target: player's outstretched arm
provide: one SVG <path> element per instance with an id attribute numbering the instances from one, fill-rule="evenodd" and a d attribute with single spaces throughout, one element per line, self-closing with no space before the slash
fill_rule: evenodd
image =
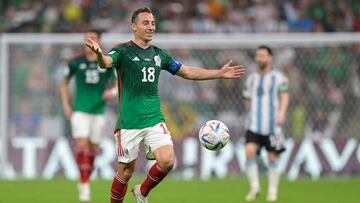
<path id="1" fill-rule="evenodd" d="M 69 121 L 71 118 L 72 112 L 72 108 L 69 102 L 68 94 L 69 96 L 68 89 L 68 80 L 64 78 L 61 84 L 60 90 L 62 102 L 65 116 Z"/>
<path id="2" fill-rule="evenodd" d="M 111 89 L 105 90 L 104 95 L 103 93 L 103 98 L 104 100 L 108 100 L 113 98 L 117 96 L 118 96 L 118 92 L 117 81 L 114 81 L 113 86 Z"/>
<path id="3" fill-rule="evenodd" d="M 289 100 L 289 94 L 288 92 L 284 92 L 280 94 L 280 99 L 281 99 L 280 103 L 280 107 L 279 112 L 276 118 L 276 124 L 278 125 L 282 125 L 284 123 L 285 119 L 285 117 L 289 102 L 290 98 Z"/>
<path id="4" fill-rule="evenodd" d="M 85 41 L 85 45 L 91 49 L 97 56 L 97 61 L 100 67 L 103 68 L 112 68 L 113 62 L 112 58 L 110 56 L 106 55 L 103 53 L 101 48 L 99 44 L 93 40 L 89 38 L 88 37 Z"/>
<path id="5" fill-rule="evenodd" d="M 243 65 L 238 65 L 232 66 L 230 65 L 232 61 L 231 59 L 229 62 L 224 65 L 221 69 L 207 69 L 182 65 L 178 72 L 177 71 L 177 75 L 186 79 L 193 80 L 206 80 L 223 78 L 226 79 L 240 78 L 241 76 L 245 74 L 245 69 Z"/>

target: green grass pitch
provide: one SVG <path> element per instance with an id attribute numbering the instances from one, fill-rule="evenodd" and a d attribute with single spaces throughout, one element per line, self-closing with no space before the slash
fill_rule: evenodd
<path id="1" fill-rule="evenodd" d="M 247 180 L 243 178 L 220 180 L 215 179 L 209 181 L 193 180 L 189 181 L 170 178 L 164 181 L 156 188 L 152 192 L 149 197 L 149 203 L 226 203 L 245 202 L 244 197 L 248 190 Z M 325 203 L 356 203 L 360 202 L 360 178 L 354 179 L 325 179 L 318 181 L 314 181 L 306 179 L 301 179 L 293 182 L 282 180 L 280 186 L 279 203 L 304 203 L 308 202 Z M 41 180 L 31 181 L 22 181 L 24 180 L 10 181 L 0 180 L 0 203 L 19 203 L 23 202 L 36 203 L 78 203 L 76 187 L 76 182 L 62 179 L 56 179 L 48 181 Z M 112 181 L 96 180 L 92 182 L 92 199 L 91 203 L 109 203 L 109 189 Z M 135 202 L 129 191 L 134 184 L 140 183 L 142 179 L 136 178 L 131 181 L 129 185 L 129 189 L 124 202 L 129 203 Z M 266 192 L 266 180 L 262 181 L 262 193 L 258 200 L 253 202 L 265 202 Z"/>

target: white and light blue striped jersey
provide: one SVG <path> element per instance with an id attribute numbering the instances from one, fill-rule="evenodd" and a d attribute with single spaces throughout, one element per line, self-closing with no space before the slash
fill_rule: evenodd
<path id="1" fill-rule="evenodd" d="M 263 135 L 267 135 L 274 134 L 280 127 L 275 125 L 276 118 L 280 105 L 279 97 L 279 93 L 288 91 L 288 80 L 286 76 L 279 72 L 274 70 L 270 70 L 267 74 L 264 75 L 257 72 L 252 73 L 248 78 L 247 77 L 245 90 L 243 91 L 243 95 L 245 98 L 250 100 L 250 108 L 248 116 L 246 129 L 251 131 L 255 133 Z"/>

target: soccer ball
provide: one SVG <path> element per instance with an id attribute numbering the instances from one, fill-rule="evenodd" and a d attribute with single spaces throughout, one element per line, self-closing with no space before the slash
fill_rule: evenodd
<path id="1" fill-rule="evenodd" d="M 229 131 L 226 125 L 220 121 L 216 120 L 209 120 L 200 128 L 199 133 L 199 139 L 201 144 L 207 149 L 217 151 L 223 148 L 228 143 L 229 137 Z"/>

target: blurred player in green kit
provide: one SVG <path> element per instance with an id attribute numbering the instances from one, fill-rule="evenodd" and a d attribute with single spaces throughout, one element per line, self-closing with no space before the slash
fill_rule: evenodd
<path id="1" fill-rule="evenodd" d="M 79 201 L 90 201 L 90 189 L 89 180 L 91 173 L 94 168 L 94 161 L 98 151 L 98 145 L 102 139 L 106 123 L 105 114 L 105 105 L 107 100 L 117 96 L 117 90 L 116 75 L 114 71 L 110 69 L 100 69 L 97 63 L 97 55 L 87 47 L 85 46 L 83 52 L 78 54 L 69 60 L 68 66 L 65 70 L 65 75 L 61 87 L 61 94 L 64 111 L 66 117 L 71 123 L 72 133 L 73 137 L 76 141 L 75 157 L 77 162 L 80 174 L 80 181 L 78 185 L 79 197 Z M 69 102 L 69 95 L 68 88 L 69 80 L 75 76 L 76 93 L 75 91 L 73 107 Z M 93 30 L 89 30 L 84 35 L 85 39 L 89 38 L 100 44 L 100 32 Z M 113 89 L 105 90 L 109 80 L 113 81 Z"/>
<path id="2" fill-rule="evenodd" d="M 223 78 L 239 78 L 246 72 L 242 65 L 230 66 L 231 61 L 226 64 L 220 69 L 206 69 L 187 66 L 180 63 L 175 60 L 164 50 L 152 45 L 151 42 L 155 33 L 155 20 L 150 8 L 145 7 L 135 10 L 132 16 L 131 22 L 131 26 L 134 36 L 133 40 L 115 47 L 107 54 L 104 54 L 97 42 L 89 38 L 86 41 L 86 45 L 96 53 L 99 65 L 103 68 L 116 68 L 118 79 L 119 98 L 118 113 L 118 120 L 115 132 L 115 136 L 117 148 L 118 163 L 118 170 L 112 184 L 111 193 L 111 203 L 122 203 L 127 190 L 127 185 L 133 173 L 141 142 L 150 147 L 155 157 L 156 162 L 150 169 L 143 183 L 135 186 L 132 190 L 134 197 L 138 203 L 146 203 L 149 192 L 159 183 L 163 180 L 173 167 L 175 157 L 174 152 L 173 145 L 170 133 L 166 126 L 164 118 L 160 108 L 160 100 L 158 92 L 158 83 L 160 71 L 165 70 L 172 74 L 191 80 L 203 80 Z"/>

